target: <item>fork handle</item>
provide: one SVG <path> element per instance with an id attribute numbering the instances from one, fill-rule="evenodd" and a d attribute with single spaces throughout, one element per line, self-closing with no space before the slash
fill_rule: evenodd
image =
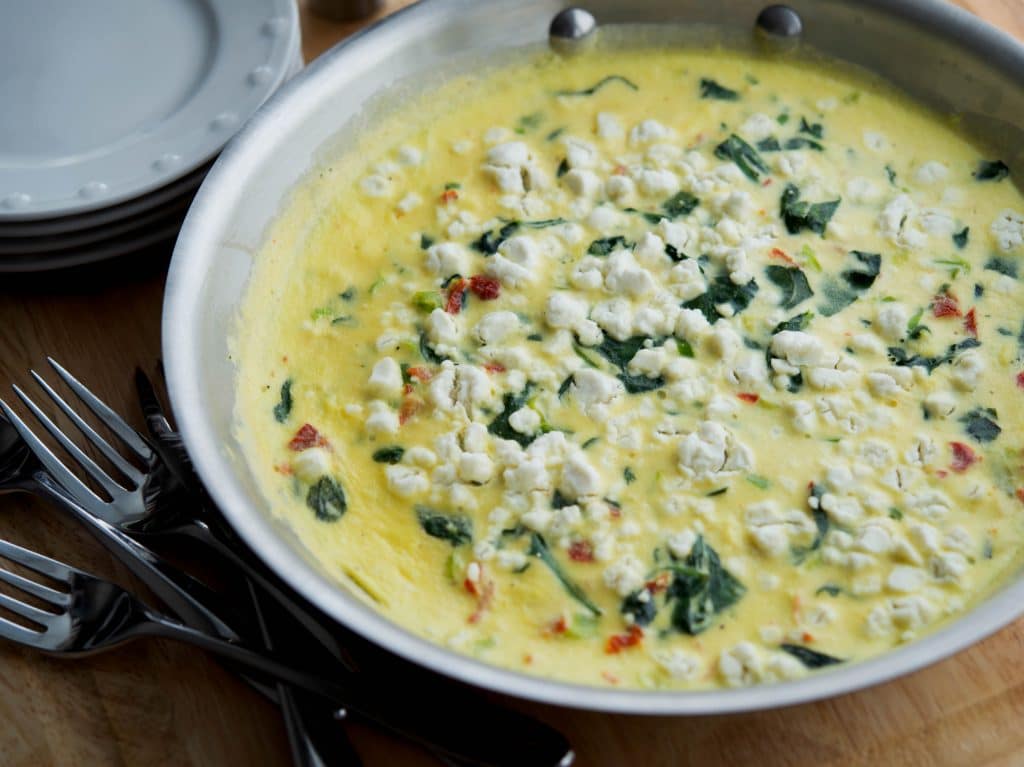
<path id="1" fill-rule="evenodd" d="M 402 684 L 404 680 L 379 676 L 372 680 L 362 673 L 346 675 L 343 686 L 321 676 L 298 670 L 274 658 L 246 647 L 207 635 L 148 611 L 149 621 L 138 626 L 137 633 L 187 642 L 235 663 L 329 700 L 395 733 L 461 762 L 489 767 L 520 767 L 526 763 L 540 767 L 561 767 L 572 763 L 574 756 L 568 742 L 560 733 L 542 722 L 490 703 L 474 695 L 468 701 L 453 690 L 442 699 L 425 699 L 420 691 Z M 457 721 L 449 715 L 449 705 L 453 711 L 473 711 L 472 721 Z"/>

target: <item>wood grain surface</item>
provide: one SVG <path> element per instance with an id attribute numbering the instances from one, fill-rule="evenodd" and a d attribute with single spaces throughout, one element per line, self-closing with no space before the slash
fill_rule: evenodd
<path id="1" fill-rule="evenodd" d="M 580 765 L 731 765 L 844 767 L 848 765 L 953 766 L 1024 765 L 1024 620 L 955 657 L 897 681 L 832 700 L 762 713 L 702 718 L 635 717 L 604 715 L 510 702 L 561 727 L 576 744 Z M 144 641 L 108 654 L 74 662 L 47 659 L 0 643 L 0 767 L 123 765 L 288 765 L 287 742 L 276 710 L 200 652 L 163 641 Z M 160 317 L 164 271 L 170 248 L 162 247 L 101 269 L 59 278 L 0 278 L 0 395 L 8 400 L 8 382 L 29 385 L 28 368 L 42 368 L 49 353 L 63 362 L 101 396 L 141 427 L 130 376 L 137 364 L 152 370 L 160 351 Z M 0 535 L 130 584 L 125 572 L 83 532 L 37 502 L 15 495 L 0 499 Z M 435 762 L 416 750 L 364 728 L 352 726 L 351 734 L 367 765 L 431 765 Z M 967 0 L 960 4 L 1024 40 L 1024 0 Z M 330 23 L 302 10 L 305 55 L 308 61 L 362 25 Z M 408 3 L 391 0 L 387 12 Z"/>

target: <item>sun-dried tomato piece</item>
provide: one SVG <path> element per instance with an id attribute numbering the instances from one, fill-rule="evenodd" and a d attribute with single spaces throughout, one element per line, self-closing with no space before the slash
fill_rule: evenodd
<path id="1" fill-rule="evenodd" d="M 473 275 L 469 281 L 469 288 L 476 296 L 482 300 L 493 300 L 499 297 L 501 288 L 501 284 L 498 279 L 481 275 Z"/>
<path id="2" fill-rule="evenodd" d="M 606 642 L 605 649 L 606 653 L 611 654 L 617 654 L 623 650 L 641 643 L 644 635 L 643 629 L 639 626 L 633 623 L 626 633 L 609 636 Z"/>
<path id="3" fill-rule="evenodd" d="M 592 542 L 585 540 L 576 540 L 571 543 L 568 552 L 570 559 L 576 562 L 587 563 L 594 561 L 594 548 Z"/>
<path id="4" fill-rule="evenodd" d="M 935 297 L 932 304 L 932 309 L 933 315 L 937 318 L 952 317 L 959 317 L 963 316 L 956 297 L 948 293 L 944 293 Z"/>
<path id="5" fill-rule="evenodd" d="M 412 366 L 407 369 L 406 373 L 409 378 L 423 383 L 428 382 L 433 378 L 434 374 L 431 370 L 421 366 Z"/>
<path id="6" fill-rule="evenodd" d="M 460 277 L 451 281 L 448 287 L 447 302 L 446 300 L 445 311 L 450 314 L 458 314 L 462 309 L 464 305 L 464 292 L 467 281 Z"/>
<path id="7" fill-rule="evenodd" d="M 315 427 L 306 422 L 297 432 L 288 445 L 291 450 L 298 452 L 314 447 L 321 447 L 327 445 L 327 440 L 321 436 Z"/>
<path id="8" fill-rule="evenodd" d="M 978 332 L 977 328 L 976 311 L 974 307 L 967 312 L 964 318 L 964 327 L 966 332 L 973 337 L 977 337 Z"/>
<path id="9" fill-rule="evenodd" d="M 965 472 L 971 466 L 979 460 L 980 460 L 972 449 L 966 444 L 959 442 L 951 442 L 950 444 L 953 454 L 953 462 L 951 466 L 952 470 L 959 473 Z"/>

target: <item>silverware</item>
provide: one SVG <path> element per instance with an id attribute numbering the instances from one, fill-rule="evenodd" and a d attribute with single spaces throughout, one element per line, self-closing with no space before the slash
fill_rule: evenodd
<path id="1" fill-rule="evenodd" d="M 89 441 L 113 464 L 130 483 L 128 489 L 115 481 L 59 429 L 25 393 L 15 387 L 19 396 L 48 431 L 110 496 L 109 502 L 100 498 L 70 472 L 39 442 L 32 444 L 34 437 L 22 431 L 22 435 L 51 474 L 58 473 L 64 490 L 69 489 L 86 514 L 98 518 L 93 525 L 106 524 L 124 533 L 152 527 L 154 520 L 168 528 L 175 527 L 174 495 L 181 486 L 170 472 L 168 466 L 125 421 L 56 363 L 51 360 L 57 372 L 98 418 L 119 437 L 145 467 L 142 471 L 127 461 L 83 419 L 33 370 L 33 378 Z M 312 742 L 294 697 L 284 686 L 278 684 L 276 697 L 284 713 L 297 767 L 321 767 L 324 763 L 318 752 L 323 751 L 332 754 L 331 762 L 357 767 L 362 763 L 352 746 L 345 747 L 347 739 L 340 729 L 325 734 L 318 745 Z M 181 607 L 187 600 L 173 589 L 162 588 L 154 590 L 187 625 L 230 639 L 238 639 L 237 632 L 212 622 L 196 622 L 187 609 L 183 614 Z M 12 443 L 10 447 L 12 467 L 20 467 L 23 488 L 51 490 L 48 477 L 32 466 L 31 460 Z M 129 565 L 145 555 L 177 584 L 185 584 L 191 594 L 201 596 L 200 604 L 210 605 L 213 594 L 200 594 L 183 572 L 168 567 L 139 544 L 129 547 Z M 51 497 L 67 509 L 65 499 Z M 17 418 L 0 402 L 13 422 Z M 113 536 L 107 531 L 106 540 Z"/>
<path id="2" fill-rule="evenodd" d="M 74 503 L 41 467 L 26 443 L 9 421 L 0 416 L 0 494 L 15 491 L 32 492 L 44 496 L 91 528 L 95 537 L 178 614 L 197 628 L 204 628 L 226 638 L 238 636 L 204 607 L 217 600 L 218 596 L 185 574 L 168 567 L 148 549 L 134 542 Z M 272 700 L 272 691 L 260 682 L 250 679 L 249 683 Z M 357 756 L 343 760 L 332 760 L 332 764 L 361 764 Z M 320 762 L 299 760 L 300 767 L 319 767 Z M 295 727 L 297 737 L 302 737 L 304 728 L 300 721 Z M 280 700 L 282 706 L 288 705 L 286 700 Z M 334 752 L 347 753 L 335 747 Z"/>
<path id="3" fill-rule="evenodd" d="M 0 557 L 60 584 L 67 590 L 58 590 L 0 566 L 0 580 L 45 604 L 46 610 L 0 592 L 0 606 L 37 628 L 28 627 L 0 615 L 0 637 L 50 654 L 75 656 L 86 655 L 114 648 L 133 640 L 148 636 L 178 640 L 197 646 L 256 672 L 266 674 L 333 700 L 340 700 L 346 694 L 339 686 L 311 673 L 300 671 L 245 647 L 195 630 L 154 611 L 120 586 L 53 559 L 0 539 Z"/>
<path id="4" fill-rule="evenodd" d="M 110 502 L 100 498 L 41 442 L 1 400 L 0 405 L 45 468 L 78 504 L 95 517 L 124 533 L 142 540 L 159 540 L 183 537 L 206 548 L 212 556 L 255 582 L 312 635 L 335 658 L 344 658 L 344 650 L 318 620 L 282 594 L 276 585 L 221 538 L 231 535 L 223 528 L 215 534 L 202 514 L 202 506 L 197 497 L 170 467 L 174 464 L 166 460 L 122 418 L 54 360 L 47 360 L 60 377 L 93 414 L 122 440 L 134 458 L 146 467 L 142 472 L 130 464 L 93 429 L 33 370 L 32 376 L 46 393 L 93 445 L 125 475 L 131 486 L 125 487 L 113 478 L 71 441 L 18 386 L 13 389 L 45 429 L 67 450 L 86 473 L 111 496 Z"/>
<path id="5" fill-rule="evenodd" d="M 564 736 L 541 722 L 494 705 L 456 685 L 438 683 L 410 665 L 402 666 L 403 680 L 417 682 L 403 687 L 401 696 L 392 695 L 393 680 L 370 681 L 365 674 L 347 672 L 332 658 L 325 672 L 344 680 L 348 695 L 337 699 L 356 703 L 352 711 L 398 735 L 417 742 L 442 759 L 479 765 L 570 764 L 574 757 Z M 123 528 L 143 536 L 184 533 L 191 539 L 207 542 L 233 566 L 244 572 L 323 645 L 338 647 L 329 631 L 302 607 L 289 601 L 271 581 L 216 537 L 203 520 L 171 510 L 161 493 L 139 492 L 139 486 L 153 490 L 157 485 L 142 478 L 135 490 L 121 487 L 120 502 L 116 508 L 96 495 L 70 471 L 1 399 L 0 407 L 46 469 L 59 479 L 67 495 L 46 472 L 35 470 L 28 481 L 47 489 L 47 493 L 108 535 L 129 541 L 141 556 L 155 557 L 150 551 L 131 540 L 123 531 L 90 514 L 104 514 L 114 520 L 120 512 L 132 521 Z M 97 417 L 124 439 L 139 460 L 154 461 L 159 457 L 125 422 L 54 361 L 49 361 L 56 371 Z M 117 482 L 84 454 L 21 389 L 14 389 L 44 427 L 105 490 Z M 97 434 L 34 372 L 36 380 L 90 441 Z M 147 503 L 149 515 L 142 515 L 122 501 L 131 494 Z M 160 589 L 172 591 L 171 596 L 181 602 L 181 588 L 172 583 L 158 582 L 154 591 L 164 600 Z M 516 732 L 518 737 L 509 741 L 508 732 Z M 167 604 L 178 614 L 176 605 Z M 107 450 L 115 451 L 104 441 Z"/>
<path id="6" fill-rule="evenodd" d="M 43 496 L 69 513 L 90 530 L 96 539 L 146 585 L 179 617 L 195 628 L 232 639 L 238 635 L 219 615 L 234 615 L 234 609 L 223 603 L 219 596 L 200 582 L 170 566 L 148 549 L 105 521 L 95 517 L 71 498 L 60 484 L 43 469 L 34 451 L 34 443 L 56 461 L 50 452 L 0 399 L 0 406 L 9 420 L 0 419 L 0 493 L 29 492 Z M 216 612 L 210 609 L 210 605 L 218 606 Z"/>

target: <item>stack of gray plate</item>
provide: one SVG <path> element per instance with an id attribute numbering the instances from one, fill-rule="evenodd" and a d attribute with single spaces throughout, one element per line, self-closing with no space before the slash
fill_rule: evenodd
<path id="1" fill-rule="evenodd" d="M 0 46 L 5 67 L 0 79 L 0 273 L 45 271 L 80 265 L 130 253 L 174 238 L 194 193 L 216 155 L 237 130 L 280 85 L 302 67 L 296 0 L 91 0 L 87 3 L 62 0 L 34 0 L 6 5 L 0 24 Z"/>

